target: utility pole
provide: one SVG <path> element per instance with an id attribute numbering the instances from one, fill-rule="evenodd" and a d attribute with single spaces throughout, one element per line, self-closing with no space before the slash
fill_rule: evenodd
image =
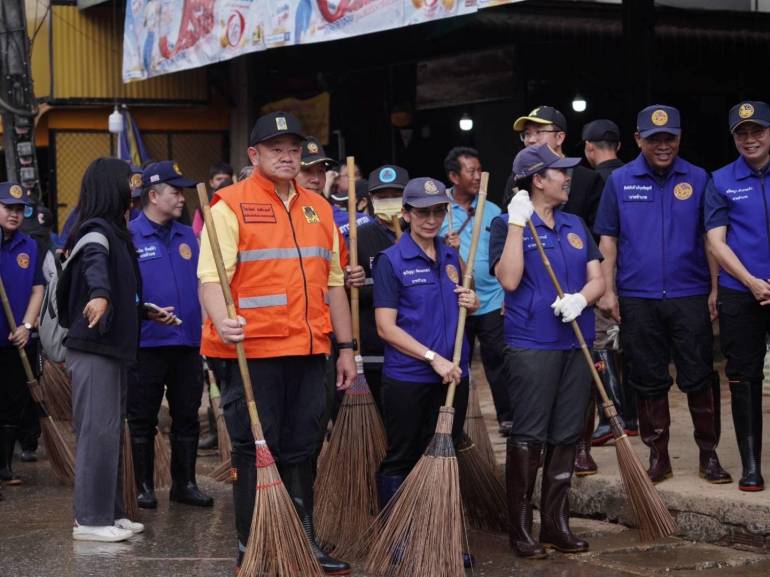
<path id="1" fill-rule="evenodd" d="M 0 113 L 3 123 L 3 144 L 8 180 L 20 183 L 35 204 L 40 201 L 40 188 L 34 138 L 34 122 L 37 111 L 32 83 L 30 61 L 30 42 L 27 32 L 24 0 L 1 0 L 0 5 Z"/>

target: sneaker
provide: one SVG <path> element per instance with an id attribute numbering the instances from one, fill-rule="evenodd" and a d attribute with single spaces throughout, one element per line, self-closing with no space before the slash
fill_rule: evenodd
<path id="1" fill-rule="evenodd" d="M 138 534 L 144 531 L 144 526 L 142 523 L 134 522 L 127 518 L 123 518 L 115 520 L 114 526 L 121 529 L 125 529 L 130 531 L 134 534 Z"/>
<path id="2" fill-rule="evenodd" d="M 72 534 L 74 540 L 85 541 L 114 542 L 123 541 L 133 536 L 132 531 L 114 526 L 82 526 L 77 524 L 73 527 Z"/>

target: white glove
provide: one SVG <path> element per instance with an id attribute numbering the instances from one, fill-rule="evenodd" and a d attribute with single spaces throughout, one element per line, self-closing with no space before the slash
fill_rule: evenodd
<path id="1" fill-rule="evenodd" d="M 531 216 L 534 210 L 533 206 L 528 193 L 526 190 L 519 190 L 512 198 L 508 206 L 509 224 L 513 224 L 522 227 L 524 227 L 527 221 Z"/>
<path id="2" fill-rule="evenodd" d="M 586 299 L 579 293 L 572 294 L 565 294 L 563 298 L 557 297 L 551 307 L 554 311 L 554 316 L 561 316 L 564 323 L 569 323 L 578 318 L 587 305 Z"/>

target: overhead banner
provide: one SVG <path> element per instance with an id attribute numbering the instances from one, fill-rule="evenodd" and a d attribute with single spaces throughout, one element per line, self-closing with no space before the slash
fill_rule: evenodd
<path id="1" fill-rule="evenodd" d="M 125 83 L 173 72 L 199 67 L 256 51 L 290 45 L 315 43 L 352 37 L 475 12 L 481 5 L 492 6 L 517 0 L 127 0 L 125 23 L 122 76 Z"/>

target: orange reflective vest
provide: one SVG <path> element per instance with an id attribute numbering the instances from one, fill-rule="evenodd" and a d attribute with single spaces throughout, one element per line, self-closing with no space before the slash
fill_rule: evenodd
<path id="1" fill-rule="evenodd" d="M 244 347 L 248 358 L 263 358 L 330 353 L 331 324 L 327 296 L 328 281 L 333 253 L 333 235 L 337 234 L 330 205 L 323 197 L 295 185 L 296 194 L 291 198 L 288 210 L 278 196 L 271 181 L 254 171 L 250 177 L 215 194 L 211 203 L 225 202 L 237 216 L 239 227 L 238 260 L 231 287 L 237 312 L 246 319 Z M 211 321 L 207 319 L 203 330 L 201 352 L 208 357 L 236 358 L 235 347 L 222 342 Z"/>

